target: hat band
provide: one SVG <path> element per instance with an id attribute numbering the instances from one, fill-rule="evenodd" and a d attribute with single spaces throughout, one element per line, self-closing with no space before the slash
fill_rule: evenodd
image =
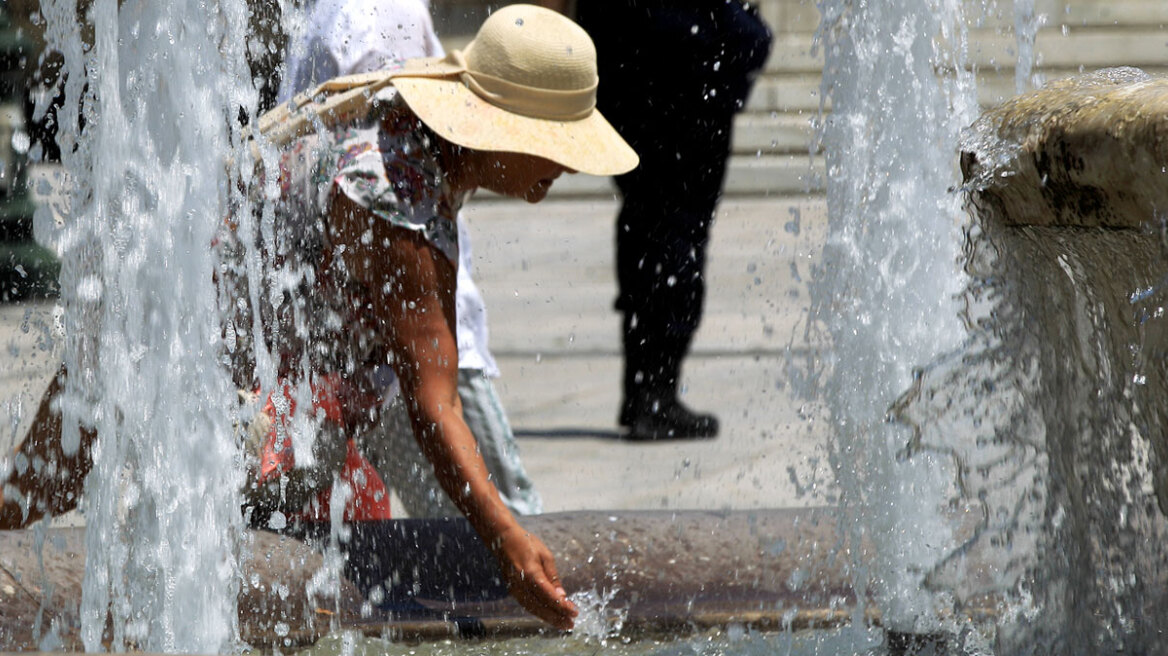
<path id="1" fill-rule="evenodd" d="M 533 118 L 549 120 L 572 121 L 587 118 L 595 109 L 597 82 L 580 90 L 561 90 L 540 88 L 514 83 L 492 75 L 472 70 L 467 64 L 464 54 L 458 50 L 452 50 L 445 59 L 460 69 L 459 75 L 464 84 L 479 97 L 495 106 L 510 112 Z"/>

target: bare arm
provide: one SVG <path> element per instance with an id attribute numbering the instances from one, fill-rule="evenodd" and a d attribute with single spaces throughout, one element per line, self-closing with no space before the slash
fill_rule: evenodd
<path id="1" fill-rule="evenodd" d="M 457 345 L 455 335 L 455 302 L 456 266 L 415 232 L 389 225 L 340 195 L 333 205 L 330 220 L 333 244 L 346 246 L 341 255 L 350 274 L 370 289 L 382 292 L 375 295 L 373 315 L 388 337 L 416 437 L 426 457 L 433 464 L 438 481 L 498 559 L 510 592 L 528 611 L 560 629 L 571 628 L 576 610 L 563 591 L 550 550 L 536 537 L 526 532 L 509 512 L 490 479 L 475 440 L 463 418 L 457 387 Z M 360 238 L 371 229 L 372 239 Z"/>

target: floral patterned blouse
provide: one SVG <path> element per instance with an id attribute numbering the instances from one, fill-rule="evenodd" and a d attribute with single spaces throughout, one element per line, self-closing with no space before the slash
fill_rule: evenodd
<path id="1" fill-rule="evenodd" d="M 391 86 L 376 93 L 369 116 L 360 121 L 308 134 L 282 148 L 279 158 L 278 196 L 266 230 L 262 218 L 257 221 L 257 248 L 263 255 L 263 289 L 259 295 L 262 335 L 276 361 L 278 377 L 297 380 L 305 363 L 311 378 L 342 371 L 354 396 L 368 401 L 350 404 L 356 412 L 396 390 L 383 329 L 366 320 L 371 293 L 378 292 L 346 278 L 340 266 L 326 266 L 326 224 L 334 194 L 342 194 L 390 224 L 420 233 L 457 267 L 458 251 L 456 215 L 467 195 L 452 192 L 437 156 L 437 138 L 409 109 Z M 246 360 L 242 371 L 236 363 L 237 383 L 243 385 L 255 375 L 248 345 L 251 322 L 250 307 L 240 309 L 227 330 L 237 362 Z M 226 252 L 235 252 L 235 264 L 221 268 L 221 275 L 228 279 L 235 270 L 231 299 L 247 298 L 240 234 L 234 229 L 220 242 Z"/>
<path id="2" fill-rule="evenodd" d="M 340 193 L 396 226 L 420 232 L 453 262 L 457 262 L 457 239 L 456 214 L 466 198 L 451 192 L 436 155 L 436 138 L 407 107 L 391 86 L 374 96 L 373 110 L 364 121 L 339 127 L 330 132 L 309 135 L 295 141 L 281 153 L 279 182 L 281 201 L 277 211 L 282 221 L 292 223 L 326 216 L 333 194 Z"/>

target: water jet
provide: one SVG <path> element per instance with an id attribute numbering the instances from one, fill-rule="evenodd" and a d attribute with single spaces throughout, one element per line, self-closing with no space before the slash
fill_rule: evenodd
<path id="1" fill-rule="evenodd" d="M 1086 644 L 1150 650 L 1160 643 L 1140 618 L 1160 619 L 1162 518 L 1153 505 L 1164 488 L 1158 400 L 1164 379 L 1160 287 L 1165 273 L 1159 221 L 1163 166 L 1158 83 L 1129 70 L 1052 88 L 1013 103 L 977 126 L 962 161 L 971 205 L 988 214 L 970 229 L 965 279 L 936 280 L 925 315 L 947 312 L 948 294 L 960 298 L 966 323 L 938 344 L 916 334 L 921 349 L 896 365 L 889 384 L 877 370 L 881 392 L 901 393 L 912 367 L 921 367 L 909 392 L 898 400 L 877 398 L 854 415 L 879 426 L 892 402 L 900 430 L 851 430 L 860 439 L 883 440 L 873 457 L 885 457 L 893 478 L 914 458 L 941 471 L 917 488 L 872 488 L 884 497 L 860 497 L 844 523 L 855 558 L 842 556 L 838 517 L 827 510 L 663 514 L 597 513 L 531 519 L 561 540 L 553 546 L 572 569 L 573 585 L 616 588 L 630 611 L 627 627 L 652 634 L 651 621 L 671 634 L 713 626 L 778 630 L 889 620 L 854 610 L 862 599 L 898 613 L 887 647 L 915 649 L 936 645 L 904 620 L 919 608 L 916 585 L 969 600 L 1008 598 L 1014 605 L 987 615 L 1005 618 L 1000 653 L 1025 653 L 1036 634 L 1040 648 L 1081 636 Z M 243 638 L 276 647 L 309 642 L 336 617 L 339 626 L 420 638 L 472 634 L 511 635 L 536 630 L 502 601 L 488 571 L 468 564 L 467 569 L 434 567 L 433 576 L 468 585 L 453 603 L 415 599 L 419 616 L 376 617 L 347 588 L 342 601 L 319 607 L 303 602 L 299 616 L 269 625 L 269 638 L 255 637 L 239 625 Z M 950 494 L 974 502 L 972 532 L 953 530 L 954 517 L 921 519 L 910 511 L 865 525 L 860 511 L 898 500 L 933 506 Z M 466 535 L 458 524 L 411 525 L 403 521 L 372 537 L 424 555 L 444 537 Z M 893 213 L 902 223 L 931 212 L 950 218 L 956 197 L 943 194 L 948 184 L 929 183 L 934 199 Z M 871 537 L 856 526 L 888 530 L 876 536 L 888 548 L 872 571 L 907 573 L 880 591 L 867 587 Z M 46 533 L 3 537 L 71 556 L 76 568 L 79 537 Z M 962 239 L 952 239 L 955 224 L 943 221 L 933 234 L 944 264 Z M 350 577 L 367 586 L 386 579 L 386 563 L 366 563 L 371 569 Z M 844 220 L 872 199 L 860 194 L 835 207 Z M 83 267 L 67 272 L 75 290 L 95 290 Z M 835 96 L 842 127 L 870 127 L 849 120 L 846 98 Z M 905 568 L 900 541 L 915 541 L 914 572 Z M 38 648 L 52 627 L 13 644 L 15 648 Z M 40 573 L 35 558 L 20 566 L 22 587 Z M 460 536 L 459 564 L 483 562 Z M 1100 104 L 1113 91 L 1115 106 L 1096 114 L 1069 110 Z M 278 564 L 255 580 L 276 582 L 290 566 Z M 1106 254 L 1092 265 L 1079 249 L 1084 243 Z M 93 255 L 92 243 L 80 238 L 71 254 Z M 926 540 L 940 524 L 946 542 L 934 546 Z M 950 148 L 931 169 L 947 170 L 953 154 Z M 72 300 L 92 310 L 92 298 L 78 292 Z M 949 144 L 952 135 L 940 129 L 930 140 Z M 243 564 L 236 575 L 246 591 L 250 579 Z M 1037 594 L 1033 607 L 1018 601 L 1022 593 Z M 941 90 L 942 97 L 960 99 L 965 90 Z M 127 242 L 114 238 L 115 254 L 125 255 Z M 222 562 L 232 562 L 238 551 L 225 549 Z M 1103 572 L 1076 580 L 1064 573 Z M 403 576 L 411 589 L 428 581 Z M 160 200 L 146 193 L 137 199 L 149 205 Z M 929 278 L 936 269 L 924 264 L 918 273 Z M 212 375 L 210 395 L 224 391 Z M 51 589 L 42 584 L 26 601 Z M 115 433 L 126 428 L 107 416 Z M 872 158 L 877 171 L 889 157 Z M 914 148 L 893 150 L 907 159 Z M 180 276 L 201 280 L 202 270 Z M 925 632 L 944 622 L 934 617 Z M 142 356 L 131 347 L 127 361 Z M 1039 316 L 1059 318 L 1049 326 Z"/>

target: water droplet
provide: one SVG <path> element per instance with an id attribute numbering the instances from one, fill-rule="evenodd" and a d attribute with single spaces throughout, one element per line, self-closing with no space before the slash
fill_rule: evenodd
<path id="1" fill-rule="evenodd" d="M 29 135 L 23 131 L 17 131 L 13 133 L 11 141 L 12 148 L 19 154 L 26 154 L 31 146 L 31 139 Z"/>
<path id="2" fill-rule="evenodd" d="M 84 277 L 78 284 L 77 292 L 80 299 L 84 301 L 93 302 L 99 301 L 103 293 L 104 286 L 100 278 L 94 275 Z"/>

